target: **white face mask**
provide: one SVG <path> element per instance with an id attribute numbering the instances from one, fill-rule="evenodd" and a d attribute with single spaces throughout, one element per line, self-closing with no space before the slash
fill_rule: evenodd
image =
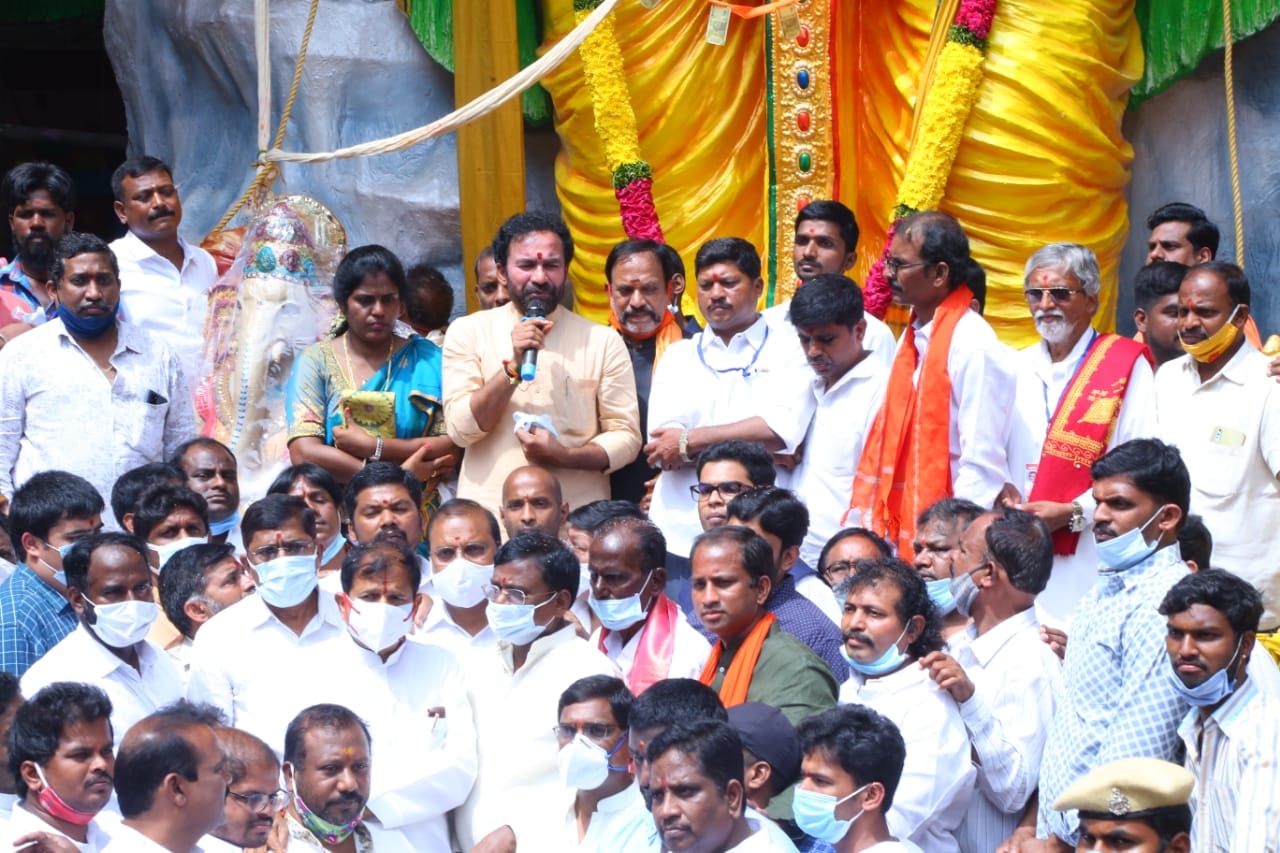
<path id="1" fill-rule="evenodd" d="M 514 645 L 529 645 L 546 631 L 547 626 L 536 623 L 536 610 L 556 599 L 554 595 L 546 601 L 538 605 L 489 602 L 486 609 L 487 621 L 498 638 Z"/>
<path id="2" fill-rule="evenodd" d="M 483 585 L 491 580 L 494 564 L 478 564 L 459 557 L 431 576 L 430 582 L 433 590 L 449 605 L 462 609 L 473 607 L 485 599 Z"/>
<path id="3" fill-rule="evenodd" d="M 208 543 L 208 538 L 185 537 L 165 544 L 148 543 L 148 548 L 157 554 L 159 569 L 161 572 L 175 553 L 188 547 Z"/>
<path id="4" fill-rule="evenodd" d="M 253 567 L 258 577 L 257 591 L 265 603 L 273 607 L 286 608 L 298 605 L 317 587 L 318 579 L 315 554 L 303 555 L 278 557 Z"/>
<path id="5" fill-rule="evenodd" d="M 380 652 L 390 648 L 406 636 L 412 626 L 413 604 L 391 605 L 381 602 L 371 602 L 348 599 L 346 618 L 348 631 L 358 643 L 371 651 Z"/>
<path id="6" fill-rule="evenodd" d="M 121 649 L 132 646 L 145 639 L 151 627 L 160 614 L 159 607 L 154 601 L 145 601 L 131 600 L 117 603 L 99 604 L 86 600 L 91 606 L 95 620 L 90 626 L 94 634 L 106 645 L 112 648 Z"/>
<path id="7" fill-rule="evenodd" d="M 608 752 L 579 732 L 573 740 L 560 749 L 558 760 L 560 778 L 567 787 L 583 791 L 589 791 L 599 787 L 607 781 L 611 767 L 609 760 L 621 747 L 622 743 L 626 738 L 625 734 L 612 751 Z"/>

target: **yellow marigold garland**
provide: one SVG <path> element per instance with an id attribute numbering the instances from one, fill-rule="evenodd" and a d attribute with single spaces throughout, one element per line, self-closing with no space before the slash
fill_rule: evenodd
<path id="1" fill-rule="evenodd" d="M 626 79 L 622 54 L 616 38 L 612 17 L 606 17 L 578 49 L 583 61 L 583 71 L 592 99 L 595 128 L 602 141 L 607 165 L 611 171 L 625 231 L 633 239 L 664 240 L 652 197 L 652 169 L 641 157 L 637 123 Z M 575 0 L 575 18 L 580 23 L 599 4 L 600 0 Z"/>

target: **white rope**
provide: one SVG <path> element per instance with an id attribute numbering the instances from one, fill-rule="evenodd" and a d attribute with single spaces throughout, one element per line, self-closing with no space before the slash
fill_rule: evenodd
<path id="1" fill-rule="evenodd" d="M 269 36 L 270 15 L 269 10 L 269 0 L 255 0 L 255 49 L 257 61 L 258 131 L 258 151 L 266 151 L 270 144 L 271 90 Z"/>
<path id="2" fill-rule="evenodd" d="M 311 163 L 388 153 L 405 149 L 427 140 L 450 132 L 493 111 L 525 90 L 556 68 L 573 53 L 621 0 L 603 0 L 597 8 L 538 60 L 507 80 L 453 112 L 422 127 L 380 140 L 371 141 L 329 152 L 295 153 L 272 148 L 261 157 L 266 162 Z"/>

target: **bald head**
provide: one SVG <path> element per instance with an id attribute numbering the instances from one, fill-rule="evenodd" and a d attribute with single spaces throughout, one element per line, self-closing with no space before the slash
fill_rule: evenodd
<path id="1" fill-rule="evenodd" d="M 504 482 L 500 512 L 501 518 L 509 539 L 520 533 L 535 530 L 557 538 L 561 537 L 561 529 L 569 509 L 562 496 L 562 490 L 558 479 L 546 469 L 536 466 L 526 466 L 514 469 Z"/>

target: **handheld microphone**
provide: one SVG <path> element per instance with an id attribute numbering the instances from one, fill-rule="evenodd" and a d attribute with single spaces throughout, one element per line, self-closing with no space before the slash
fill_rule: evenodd
<path id="1" fill-rule="evenodd" d="M 520 370 L 520 374 L 522 382 L 529 382 L 535 379 L 538 350 L 534 349 L 529 349 L 524 352 Z M 524 319 L 537 318 L 545 318 L 549 312 L 550 307 L 544 300 L 530 300 L 527 307 Z"/>

